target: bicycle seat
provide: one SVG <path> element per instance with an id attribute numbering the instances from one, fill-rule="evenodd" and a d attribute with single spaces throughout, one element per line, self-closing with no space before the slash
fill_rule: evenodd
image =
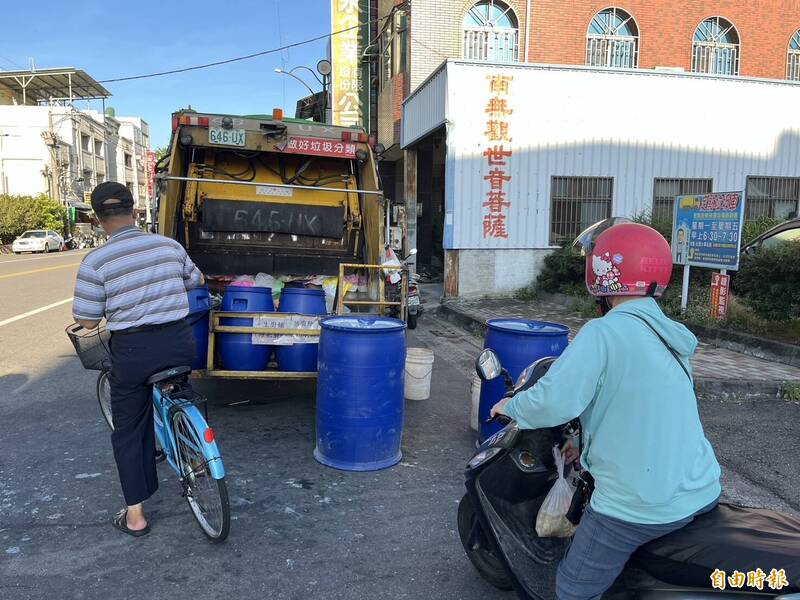
<path id="1" fill-rule="evenodd" d="M 178 379 L 191 373 L 192 368 L 188 366 L 179 366 L 158 372 L 149 377 L 147 381 L 148 386 L 170 380 Z"/>

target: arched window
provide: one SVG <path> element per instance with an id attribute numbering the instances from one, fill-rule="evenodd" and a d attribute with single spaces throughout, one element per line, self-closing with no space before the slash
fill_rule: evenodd
<path id="1" fill-rule="evenodd" d="M 692 52 L 692 71 L 700 73 L 739 75 L 739 48 L 740 42 L 738 34 L 733 24 L 721 17 L 712 17 L 703 21 L 697 28 L 694 34 Z"/>
<path id="2" fill-rule="evenodd" d="M 790 41 L 787 60 L 787 79 L 795 81 L 800 81 L 800 30 L 795 32 Z"/>
<path id="3" fill-rule="evenodd" d="M 587 33 L 586 64 L 592 66 L 614 67 L 619 68 L 636 68 L 638 64 L 638 29 L 633 18 L 629 13 L 617 8 L 608 8 L 597 13 L 590 23 Z"/>
<path id="4" fill-rule="evenodd" d="M 518 35 L 518 22 L 510 6 L 502 2 L 494 0 L 481 0 L 473 5 L 466 14 L 463 21 L 464 35 L 464 49 L 463 56 L 467 59 L 508 63 L 517 61 Z"/>

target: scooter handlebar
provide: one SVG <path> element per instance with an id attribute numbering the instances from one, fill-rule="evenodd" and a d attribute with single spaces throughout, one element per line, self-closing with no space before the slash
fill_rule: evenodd
<path id="1" fill-rule="evenodd" d="M 504 426 L 510 423 L 512 419 L 506 415 L 498 413 L 491 417 L 485 421 L 485 424 L 491 424 L 496 422 L 497 423 Z"/>

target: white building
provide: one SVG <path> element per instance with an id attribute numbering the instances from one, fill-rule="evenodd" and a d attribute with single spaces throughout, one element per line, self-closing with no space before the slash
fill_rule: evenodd
<path id="1" fill-rule="evenodd" d="M 800 188 L 800 83 L 715 76 L 561 66 L 524 65 L 514 66 L 447 60 L 403 104 L 402 145 L 406 152 L 406 198 L 410 220 L 425 215 L 442 214 L 441 238 L 432 242 L 442 248 L 446 296 L 507 293 L 533 282 L 545 255 L 556 246 L 571 239 L 584 227 L 607 216 L 632 216 L 647 212 L 671 217 L 674 195 L 712 191 L 746 191 L 746 217 L 766 216 L 785 217 L 798 210 Z"/>
<path id="2" fill-rule="evenodd" d="M 111 94 L 83 72 L 72 69 L 52 69 L 32 72 L 0 72 L 0 194 L 25 195 L 47 194 L 65 204 L 81 203 L 96 185 L 105 181 L 117 181 L 131 188 L 138 209 L 143 215 L 147 204 L 146 160 L 150 142 L 148 124 L 139 117 L 113 117 L 113 111 L 79 110 L 74 105 L 77 100 L 104 99 Z"/>
<path id="3" fill-rule="evenodd" d="M 119 136 L 130 142 L 130 146 L 126 146 L 122 154 L 124 163 L 125 183 L 131 190 L 137 202 L 137 207 L 144 208 L 148 195 L 146 166 L 147 162 L 147 154 L 150 150 L 150 133 L 148 123 L 138 117 L 115 117 L 119 124 Z"/>

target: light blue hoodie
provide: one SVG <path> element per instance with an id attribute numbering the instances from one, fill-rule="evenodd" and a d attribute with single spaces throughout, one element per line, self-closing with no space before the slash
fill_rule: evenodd
<path id="1" fill-rule="evenodd" d="M 700 422 L 693 386 L 674 358 L 654 333 L 633 314 L 645 318 L 677 352 L 687 368 L 697 345 L 695 336 L 682 325 L 667 318 L 652 297 L 623 302 L 604 317 L 588 322 L 545 376 L 533 387 L 510 400 L 503 411 L 525 430 L 560 425 L 580 415 L 584 444 L 581 462 L 595 478 L 596 486 L 591 502 L 591 507 L 599 513 L 633 523 L 648 524 L 670 523 L 687 517 L 715 500 L 720 494 L 720 468 Z"/>

